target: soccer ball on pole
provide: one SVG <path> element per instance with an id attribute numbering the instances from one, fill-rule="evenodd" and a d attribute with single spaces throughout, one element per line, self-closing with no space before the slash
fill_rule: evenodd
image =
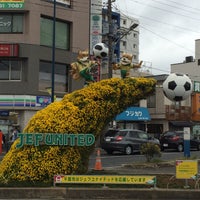
<path id="1" fill-rule="evenodd" d="M 93 53 L 95 57 L 100 59 L 104 58 L 108 56 L 108 48 L 106 44 L 102 43 L 98 43 L 94 45 L 93 49 Z"/>
<path id="2" fill-rule="evenodd" d="M 192 84 L 191 79 L 185 74 L 173 73 L 169 75 L 163 83 L 163 90 L 164 94 L 169 100 L 174 101 L 182 101 L 186 99 L 191 95 L 192 91 Z"/>

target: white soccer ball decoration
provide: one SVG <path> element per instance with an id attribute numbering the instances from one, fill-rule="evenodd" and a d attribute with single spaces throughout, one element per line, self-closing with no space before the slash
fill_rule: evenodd
<path id="1" fill-rule="evenodd" d="M 93 53 L 95 57 L 100 59 L 103 58 L 107 57 L 108 55 L 108 46 L 106 44 L 102 43 L 98 43 L 94 45 L 93 49 Z"/>
<path id="2" fill-rule="evenodd" d="M 169 100 L 174 101 L 181 101 L 186 99 L 191 95 L 192 91 L 192 83 L 190 79 L 187 75 L 183 74 L 175 73 L 173 73 L 169 75 L 163 83 L 163 91 L 165 95 Z"/>

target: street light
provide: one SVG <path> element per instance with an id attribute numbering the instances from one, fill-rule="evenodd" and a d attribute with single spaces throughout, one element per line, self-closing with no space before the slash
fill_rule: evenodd
<path id="1" fill-rule="evenodd" d="M 116 42 L 115 40 L 115 44 L 117 44 L 123 37 L 127 35 L 137 27 L 138 27 L 138 24 L 135 23 L 131 26 L 130 27 L 125 33 L 124 31 L 122 35 L 121 33 L 121 35 L 117 40 Z"/>
<path id="2" fill-rule="evenodd" d="M 52 42 L 52 65 L 51 80 L 51 101 L 53 104 L 54 100 L 54 90 L 55 74 L 54 76 L 55 70 L 55 38 L 56 22 L 56 0 L 54 0 L 53 13 L 53 33 L 52 37 L 53 35 Z"/>
<path id="3" fill-rule="evenodd" d="M 137 27 L 138 27 L 138 24 L 137 23 L 133 23 L 135 24 L 131 25 L 129 29 L 121 34 L 119 38 L 116 39 L 118 40 L 113 41 L 113 33 L 110 31 L 113 29 L 109 28 L 109 38 L 108 38 L 109 40 L 108 45 L 109 43 L 108 47 L 109 45 L 109 55 L 108 66 L 109 70 L 108 74 L 109 78 L 112 78 L 112 66 L 113 58 L 113 54 L 115 47 L 115 46 L 123 37 L 127 35 Z M 108 23 L 111 24 L 111 22 Z"/>

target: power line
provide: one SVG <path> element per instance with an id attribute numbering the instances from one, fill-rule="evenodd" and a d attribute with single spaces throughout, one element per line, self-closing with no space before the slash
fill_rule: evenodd
<path id="1" fill-rule="evenodd" d="M 165 37 L 160 35 L 161 34 L 156 33 L 153 31 L 145 27 L 140 24 L 140 28 L 141 27 L 146 30 L 150 32 L 160 38 L 162 38 L 162 39 L 167 41 L 181 48 L 182 48 L 187 51 L 191 53 L 193 53 L 195 52 L 189 49 L 185 48 L 185 46 L 183 46 Z M 123 13 L 122 12 L 123 15 L 130 18 L 130 17 Z M 184 29 L 183 27 L 175 26 L 176 27 Z M 173 26 L 171 24 L 165 23 L 164 24 L 169 25 Z M 191 31 L 193 30 L 186 29 L 185 30 Z M 163 23 L 161 22 L 157 21 L 160 23 Z M 195 32 L 197 33 L 198 33 L 200 32 Z M 196 31 L 192 31 L 194 32 Z"/>
<path id="2" fill-rule="evenodd" d="M 168 41 L 168 42 L 172 43 L 177 46 L 184 49 L 189 52 L 192 53 L 193 53 L 195 52 L 191 50 L 186 48 L 183 46 L 171 40 L 170 40 L 167 38 L 156 33 L 151 30 L 148 29 L 141 25 L 139 26 L 146 30 L 150 32 L 158 37 Z"/>
<path id="3" fill-rule="evenodd" d="M 179 1 L 178 0 L 178 5 L 188 8 L 194 9 L 195 10 L 200 11 L 200 9 L 196 7 L 192 7 L 187 4 L 187 5 L 182 3 Z M 175 4 L 177 4 L 177 2 L 170 0 L 167 1 Z"/>
<path id="4" fill-rule="evenodd" d="M 138 4 L 140 4 L 144 6 L 144 5 L 150 7 L 154 8 L 155 9 L 156 9 L 169 13 L 176 15 L 178 15 L 186 18 L 189 19 L 197 21 L 200 21 L 200 18 L 193 18 L 193 17 L 182 14 L 175 12 L 165 9 L 161 8 L 151 5 L 141 2 L 140 2 L 136 0 L 129 0 Z"/>
<path id="5" fill-rule="evenodd" d="M 131 13 L 131 15 L 134 15 L 138 17 L 136 18 L 140 17 L 138 18 L 143 18 L 148 20 L 156 22 L 161 24 L 170 26 L 181 29 L 185 31 L 187 31 L 200 34 L 200 32 L 195 30 L 190 29 L 186 27 L 183 27 L 175 25 L 161 21 L 159 21 L 159 20 L 144 16 L 135 14 L 136 13 Z M 120 9 L 120 14 L 126 17 L 130 17 L 131 16 L 127 16 L 125 13 L 124 15 L 125 11 L 121 10 Z M 119 10 L 116 6 L 115 8 Z"/>
<path id="6" fill-rule="evenodd" d="M 191 10 L 187 10 L 179 7 L 177 6 L 171 5 L 170 4 L 161 2 L 157 0 L 150 0 L 152 1 L 159 4 L 168 6 L 173 8 L 178 9 L 182 11 L 189 12 L 191 14 L 195 14 L 199 15 L 200 13 L 200 12 L 193 12 L 195 11 L 191 12 Z M 177 3 L 175 4 L 177 5 Z"/>

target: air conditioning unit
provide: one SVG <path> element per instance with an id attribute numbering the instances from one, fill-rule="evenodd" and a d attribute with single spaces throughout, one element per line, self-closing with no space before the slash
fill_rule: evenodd
<path id="1" fill-rule="evenodd" d="M 185 56 L 185 61 L 186 63 L 193 62 L 194 61 L 193 56 L 187 56 L 186 58 Z"/>

